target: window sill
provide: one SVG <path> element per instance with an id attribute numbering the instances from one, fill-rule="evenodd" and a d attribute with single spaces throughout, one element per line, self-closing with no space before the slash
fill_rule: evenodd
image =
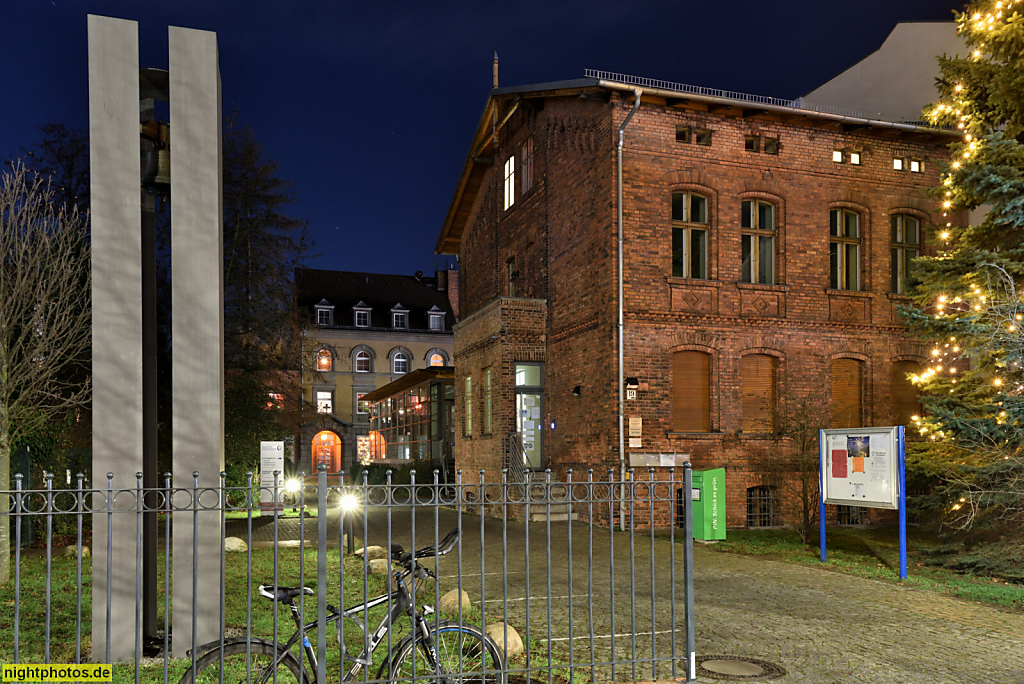
<path id="1" fill-rule="evenodd" d="M 705 440 L 720 439 L 725 437 L 725 434 L 721 432 L 684 432 L 666 431 L 665 436 L 671 439 L 690 439 Z"/>
<path id="2" fill-rule="evenodd" d="M 890 301 L 903 302 L 909 302 L 913 300 L 907 295 L 895 293 L 887 293 L 886 296 Z"/>
<path id="3" fill-rule="evenodd" d="M 772 292 L 782 292 L 784 293 L 790 291 L 791 287 L 786 285 L 776 284 L 763 284 L 757 283 L 737 282 L 736 285 L 741 290 L 763 291 Z"/>
<path id="4" fill-rule="evenodd" d="M 666 276 L 666 282 L 671 285 L 676 286 L 681 286 L 703 288 L 719 288 L 724 285 L 723 281 L 708 279 L 688 278 L 672 276 Z"/>
<path id="5" fill-rule="evenodd" d="M 859 290 L 846 290 L 842 289 L 826 288 L 826 292 L 828 296 L 845 296 L 866 298 L 870 298 L 874 296 L 874 292 Z"/>

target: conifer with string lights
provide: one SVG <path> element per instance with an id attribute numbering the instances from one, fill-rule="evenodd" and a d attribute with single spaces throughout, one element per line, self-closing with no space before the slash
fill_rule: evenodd
<path id="1" fill-rule="evenodd" d="M 1018 518 L 1024 511 L 1024 367 L 1024 302 L 1021 298 L 1024 275 L 1024 2 L 1020 0 L 994 0 L 971 3 L 957 18 L 959 33 L 968 45 L 966 56 L 940 57 L 939 100 L 925 111 L 931 124 L 956 128 L 963 136 L 950 146 L 951 158 L 941 177 L 942 223 L 930 232 L 936 255 L 915 260 L 911 295 L 916 306 L 902 310 L 913 332 L 933 343 L 929 366 L 912 380 L 922 388 L 924 412 L 908 430 L 915 431 L 935 446 L 917 450 L 929 455 L 947 483 L 947 510 L 955 522 L 965 527 L 981 519 Z M 968 212 L 976 221 L 966 225 Z"/>

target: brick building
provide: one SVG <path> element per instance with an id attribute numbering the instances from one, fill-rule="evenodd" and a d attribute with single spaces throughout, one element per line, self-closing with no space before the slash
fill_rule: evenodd
<path id="1" fill-rule="evenodd" d="M 588 71 L 585 79 L 491 90 L 436 246 L 439 253 L 459 254 L 462 269 L 461 320 L 455 329 L 456 459 L 458 466 L 497 479 L 510 433 L 521 433 L 529 467 L 606 478 L 631 466 L 654 467 L 659 479 L 687 453 L 697 468 L 726 467 L 729 526 L 778 524 L 778 493 L 761 464 L 777 446 L 769 437 L 784 399 L 817 398 L 836 427 L 904 423 L 917 404 L 905 374 L 924 363 L 925 347 L 909 338 L 896 315 L 911 257 L 930 248 L 923 226 L 948 220 L 925 190 L 938 185 L 939 165 L 954 134 L 915 123 L 874 120 L 846 112 L 805 109 L 792 102 Z M 655 525 L 667 522 L 668 506 L 656 514 Z M 622 248 L 620 339 L 619 252 Z"/>
<path id="2" fill-rule="evenodd" d="M 303 420 L 298 454 L 299 469 L 311 474 L 320 462 L 328 463 L 328 472 L 349 471 L 355 458 L 357 437 L 369 435 L 369 411 L 363 396 L 417 369 L 447 367 L 452 364 L 453 342 L 452 327 L 457 319 L 459 279 L 457 270 L 438 271 L 433 278 L 419 273 L 409 276 L 306 269 L 296 269 L 294 277 L 296 304 L 302 329 L 302 368 Z"/>

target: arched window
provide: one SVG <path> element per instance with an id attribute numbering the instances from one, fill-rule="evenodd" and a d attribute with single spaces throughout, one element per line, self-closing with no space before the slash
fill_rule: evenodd
<path id="1" fill-rule="evenodd" d="M 682 351 L 673 353 L 673 432 L 709 432 L 711 427 L 710 414 L 710 355 L 699 351 Z"/>
<path id="2" fill-rule="evenodd" d="M 404 374 L 409 372 L 409 356 L 404 352 L 396 352 L 392 358 L 392 373 L 397 374 Z"/>
<path id="3" fill-rule="evenodd" d="M 742 283 L 775 284 L 775 244 L 776 230 L 774 205 L 768 202 L 755 200 L 746 200 L 741 203 L 741 258 L 742 262 L 741 277 Z"/>
<path id="4" fill-rule="evenodd" d="M 860 290 L 860 278 L 859 249 L 861 241 L 860 236 L 860 216 L 856 212 L 845 209 L 832 209 L 830 215 L 830 288 L 845 290 Z"/>
<path id="5" fill-rule="evenodd" d="M 856 359 L 840 358 L 832 360 L 831 375 L 832 411 L 832 428 L 863 427 L 862 384 L 862 362 Z"/>
<path id="6" fill-rule="evenodd" d="M 687 192 L 673 192 L 671 198 L 672 238 L 672 276 L 702 279 L 708 278 L 708 232 L 709 226 L 707 197 Z"/>
<path id="7" fill-rule="evenodd" d="M 333 360 L 331 352 L 327 349 L 321 349 L 317 351 L 315 359 L 316 367 L 316 371 L 331 371 L 333 367 Z"/>
<path id="8" fill-rule="evenodd" d="M 354 367 L 356 372 L 367 373 L 372 371 L 372 362 L 370 354 L 365 351 L 357 351 L 354 360 Z"/>
<path id="9" fill-rule="evenodd" d="M 912 416 L 921 414 L 918 388 L 907 378 L 908 374 L 918 374 L 922 372 L 922 365 L 913 361 L 897 361 L 892 364 L 891 386 L 892 408 L 892 424 L 908 426 L 912 423 Z"/>
<path id="10" fill-rule="evenodd" d="M 441 366 L 445 366 L 445 360 L 443 356 L 439 353 L 433 353 L 429 359 L 429 365 L 433 367 Z"/>
<path id="11" fill-rule="evenodd" d="M 899 294 L 905 293 L 906 285 L 906 279 L 911 275 L 912 261 L 919 255 L 920 243 L 920 221 L 913 216 L 896 214 L 891 216 L 891 292 Z"/>
<path id="12" fill-rule="evenodd" d="M 742 392 L 742 431 L 746 433 L 772 433 L 775 426 L 777 359 L 772 356 L 761 354 L 749 354 L 742 357 L 741 370 Z"/>

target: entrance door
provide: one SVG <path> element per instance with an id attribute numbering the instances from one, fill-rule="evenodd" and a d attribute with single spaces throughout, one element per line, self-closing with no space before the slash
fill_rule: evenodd
<path id="1" fill-rule="evenodd" d="M 543 363 L 517 363 L 515 376 L 516 392 L 516 429 L 522 436 L 524 451 L 524 459 L 526 467 L 533 470 L 542 470 L 544 466 L 544 456 L 543 445 L 544 421 Z"/>

